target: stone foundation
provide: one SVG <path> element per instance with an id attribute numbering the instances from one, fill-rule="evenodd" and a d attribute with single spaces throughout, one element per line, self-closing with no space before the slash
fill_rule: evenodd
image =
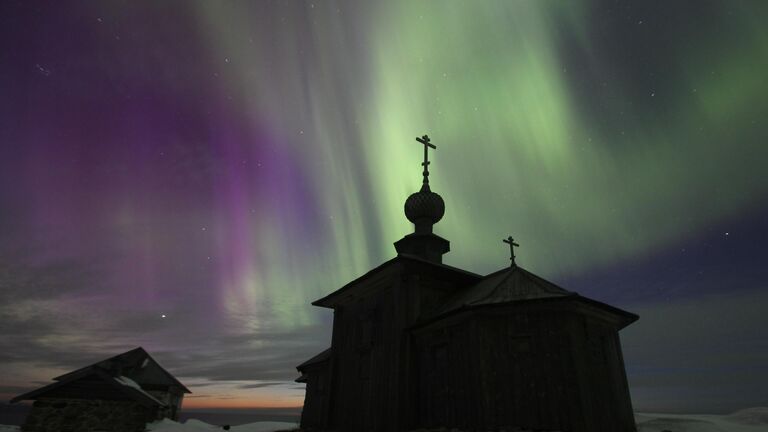
<path id="1" fill-rule="evenodd" d="M 24 432 L 144 432 L 146 423 L 157 419 L 157 414 L 154 410 L 132 401 L 120 401 L 52 398 L 42 398 L 35 401 L 20 431 Z"/>

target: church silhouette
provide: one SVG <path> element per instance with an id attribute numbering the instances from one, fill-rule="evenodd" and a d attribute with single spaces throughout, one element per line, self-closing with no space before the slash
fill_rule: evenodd
<path id="1" fill-rule="evenodd" d="M 331 347 L 298 366 L 299 381 L 307 384 L 301 423 L 303 429 L 337 431 L 404 431 L 425 428 L 457 428 L 463 430 L 521 430 L 584 432 L 632 432 L 636 430 L 618 332 L 638 319 L 636 315 L 564 289 L 516 265 L 513 247 L 518 246 L 510 236 L 505 241 L 511 249 L 511 266 L 483 276 L 443 264 L 442 256 L 449 251 L 449 241 L 433 233 L 433 225 L 443 217 L 446 208 L 442 197 L 430 189 L 428 150 L 436 148 L 427 135 L 416 139 L 424 146 L 423 184 L 420 190 L 406 198 L 405 215 L 415 226 L 414 232 L 394 243 L 397 256 L 311 304 L 334 310 Z"/>

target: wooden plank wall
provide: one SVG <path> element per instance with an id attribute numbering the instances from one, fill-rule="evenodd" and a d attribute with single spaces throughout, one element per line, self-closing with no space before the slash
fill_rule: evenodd
<path id="1" fill-rule="evenodd" d="M 419 387 L 421 427 L 454 427 L 496 429 L 518 426 L 527 428 L 572 430 L 572 422 L 579 420 L 577 381 L 571 356 L 572 343 L 566 328 L 567 320 L 562 313 L 546 312 L 520 312 L 511 314 L 507 311 L 500 313 L 487 313 L 479 312 L 469 315 L 461 322 L 448 323 L 420 335 L 417 341 L 422 374 Z M 437 363 L 435 354 L 447 345 L 447 371 Z M 443 394 L 449 395 L 444 410 L 439 408 Z"/>
<path id="2" fill-rule="evenodd" d="M 394 428 L 396 406 L 398 402 L 398 372 L 396 352 L 399 346 L 401 329 L 393 318 L 395 309 L 395 293 L 393 289 L 382 289 L 343 307 L 343 312 L 336 314 L 338 329 L 334 334 L 333 346 L 334 352 L 334 379 L 332 417 L 331 427 L 336 427 L 341 430 L 370 431 L 382 431 Z"/>
<path id="3" fill-rule="evenodd" d="M 616 328 L 600 320 L 587 316 L 580 316 L 580 331 L 575 335 L 585 348 L 576 352 L 581 356 L 577 373 L 582 388 L 584 413 L 586 425 L 584 430 L 609 430 L 619 432 L 635 432 L 635 426 L 622 358 L 618 341 L 618 332 Z"/>

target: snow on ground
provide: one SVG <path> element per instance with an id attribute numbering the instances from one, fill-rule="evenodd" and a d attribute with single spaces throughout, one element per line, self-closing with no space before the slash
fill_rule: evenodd
<path id="1" fill-rule="evenodd" d="M 642 413 L 636 413 L 635 418 L 638 428 L 638 432 L 660 432 L 665 431 L 678 432 L 768 432 L 768 407 L 748 408 L 728 415 L 689 415 Z"/>
<path id="2" fill-rule="evenodd" d="M 146 430 L 154 432 L 190 432 L 213 431 L 223 431 L 222 427 L 213 425 L 194 419 L 190 419 L 183 423 L 179 423 L 165 418 L 164 420 L 148 424 Z M 231 432 L 269 432 L 289 430 L 293 430 L 297 428 L 297 423 L 267 421 L 269 422 L 257 422 L 248 424 L 233 426 L 228 430 Z M 1 428 L 0 432 L 5 432 Z"/>
<path id="3" fill-rule="evenodd" d="M 677 432 L 768 432 L 768 407 L 748 408 L 728 415 L 692 415 L 645 413 L 636 413 L 635 417 L 638 427 L 638 432 L 660 432 L 664 431 Z M 153 432 L 189 432 L 222 431 L 222 427 L 213 425 L 194 419 L 187 420 L 184 424 L 165 419 L 147 425 L 147 430 Z M 257 422 L 243 425 L 234 426 L 230 427 L 230 432 L 271 432 L 297 429 L 296 423 L 284 422 Z M 0 432 L 20 432 L 20 427 L 0 425 Z"/>

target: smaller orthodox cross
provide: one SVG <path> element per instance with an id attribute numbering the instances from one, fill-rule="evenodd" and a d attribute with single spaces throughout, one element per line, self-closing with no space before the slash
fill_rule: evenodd
<path id="1" fill-rule="evenodd" d="M 519 247 L 519 244 L 515 242 L 511 236 L 510 235 L 507 239 L 503 239 L 503 242 L 509 244 L 510 248 L 510 256 L 511 266 L 516 266 L 515 260 L 514 247 Z"/>
<path id="2" fill-rule="evenodd" d="M 428 177 L 429 175 L 428 166 L 430 163 L 428 160 L 428 148 L 436 149 L 436 146 L 430 143 L 430 138 L 426 135 L 421 137 L 417 137 L 416 140 L 424 145 L 424 162 L 421 164 L 424 168 L 423 174 L 424 178 L 423 180 L 423 184 L 428 185 L 429 183 Z"/>

